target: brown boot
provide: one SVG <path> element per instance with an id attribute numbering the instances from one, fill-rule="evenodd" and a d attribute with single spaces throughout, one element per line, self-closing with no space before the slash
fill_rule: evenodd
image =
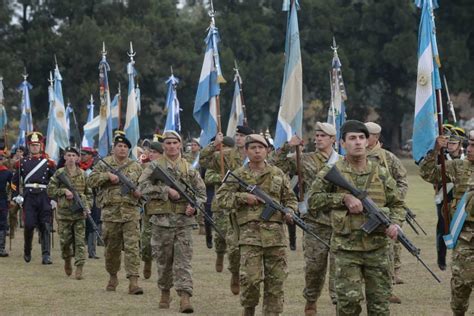
<path id="1" fill-rule="evenodd" d="M 204 225 L 199 225 L 199 235 L 204 235 L 206 234 Z"/>
<path id="2" fill-rule="evenodd" d="M 394 294 L 392 294 L 389 299 L 389 302 L 393 304 L 401 304 L 402 302 L 400 298 Z"/>
<path id="3" fill-rule="evenodd" d="M 145 261 L 144 267 L 143 270 L 144 279 L 149 279 L 151 276 L 152 261 Z"/>
<path id="4" fill-rule="evenodd" d="M 239 274 L 233 273 L 231 277 L 230 287 L 231 291 L 234 295 L 238 295 L 240 291 Z"/>
<path id="5" fill-rule="evenodd" d="M 400 268 L 396 268 L 394 271 L 394 284 L 404 284 L 404 282 L 400 277 Z"/>
<path id="6" fill-rule="evenodd" d="M 313 316 L 317 315 L 317 309 L 316 302 L 308 301 L 307 300 L 304 311 L 305 312 L 305 316 Z"/>
<path id="7" fill-rule="evenodd" d="M 193 313 L 194 311 L 192 306 L 190 302 L 190 298 L 189 294 L 183 291 L 181 291 L 179 292 L 180 298 L 180 307 L 179 312 L 182 313 Z"/>
<path id="8" fill-rule="evenodd" d="M 82 280 L 83 278 L 82 274 L 83 270 L 83 266 L 81 265 L 77 266 L 76 265 L 75 275 L 75 279 L 78 280 Z"/>
<path id="9" fill-rule="evenodd" d="M 255 314 L 255 307 L 245 307 L 243 311 L 242 316 L 254 316 Z"/>
<path id="10" fill-rule="evenodd" d="M 142 288 L 138 286 L 138 277 L 136 276 L 130 276 L 129 279 L 129 294 L 135 295 L 139 295 L 143 294 L 143 290 Z"/>
<path id="11" fill-rule="evenodd" d="M 171 290 L 161 290 L 161 295 L 159 304 L 159 308 L 162 309 L 169 309 L 171 300 L 170 291 Z"/>
<path id="12" fill-rule="evenodd" d="M 221 272 L 223 271 L 223 267 L 224 255 L 223 253 L 218 253 L 217 256 L 215 266 L 216 272 Z"/>
<path id="13" fill-rule="evenodd" d="M 65 259 L 64 268 L 64 270 L 67 276 L 70 276 L 72 273 L 72 269 L 71 258 L 69 257 Z"/>
<path id="14" fill-rule="evenodd" d="M 109 282 L 108 283 L 106 289 L 106 291 L 115 291 L 119 283 L 118 280 L 117 274 L 110 274 Z"/>

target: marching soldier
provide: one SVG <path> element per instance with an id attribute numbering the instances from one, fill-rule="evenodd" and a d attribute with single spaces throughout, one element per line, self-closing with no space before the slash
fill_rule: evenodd
<path id="1" fill-rule="evenodd" d="M 19 205 L 23 205 L 23 209 L 25 214 L 24 235 L 24 259 L 28 264 L 31 260 L 32 241 L 35 227 L 38 227 L 41 235 L 42 264 L 52 264 L 50 251 L 51 245 L 52 215 L 52 208 L 50 199 L 47 194 L 47 186 L 51 177 L 55 171 L 55 163 L 46 156 L 43 152 L 43 142 L 44 138 L 42 134 L 38 132 L 33 132 L 27 135 L 27 143 L 29 152 L 28 156 L 19 160 L 16 165 L 12 181 L 12 187 L 14 196 L 13 200 Z M 22 195 L 19 195 L 22 189 Z"/>
<path id="2" fill-rule="evenodd" d="M 284 282 L 288 273 L 285 236 L 283 222 L 292 222 L 292 214 L 297 208 L 297 199 L 290 187 L 290 183 L 286 174 L 279 168 L 269 165 L 266 161 L 268 143 L 262 135 L 252 134 L 245 137 L 245 149 L 250 163 L 235 170 L 234 173 L 248 184 L 257 185 L 277 202 L 291 210 L 286 216 L 279 212 L 275 212 L 267 222 L 259 216 L 265 207 L 255 195 L 248 193 L 237 184 L 233 183 L 225 183 L 217 190 L 216 197 L 220 207 L 226 209 L 234 209 L 239 227 L 240 271 L 241 304 L 244 308 L 243 316 L 255 315 L 255 308 L 258 304 L 260 295 L 260 285 L 263 276 L 264 287 L 263 310 L 264 315 L 278 315 L 283 312 L 284 292 Z"/>
<path id="3" fill-rule="evenodd" d="M 51 179 L 47 190 L 50 197 L 57 200 L 57 213 L 58 231 L 60 238 L 61 255 L 64 260 L 64 270 L 67 276 L 72 275 L 72 267 L 71 260 L 73 256 L 75 260 L 74 265 L 76 268 L 75 273 L 75 277 L 78 281 L 82 279 L 83 268 L 85 261 L 85 216 L 90 210 L 90 204 L 91 190 L 87 187 L 86 180 L 86 173 L 77 166 L 79 158 L 79 151 L 72 147 L 67 147 L 64 151 L 65 166 L 57 170 Z M 62 174 L 64 174 L 78 193 L 83 202 L 87 205 L 87 209 L 73 210 L 75 202 L 73 193 L 57 178 Z"/>
<path id="4" fill-rule="evenodd" d="M 153 171 L 158 165 L 178 181 L 182 181 L 190 185 L 197 193 L 196 199 L 198 203 L 204 203 L 206 199 L 205 185 L 199 174 L 181 155 L 182 140 L 180 135 L 173 131 L 165 131 L 163 135 L 163 142 L 164 156 L 151 162 L 149 166 L 144 170 L 139 180 L 139 187 L 150 199 L 147 205 L 147 215 L 151 216 L 150 220 L 152 227 L 151 245 L 158 269 L 158 283 L 161 293 L 159 308 L 168 309 L 170 305 L 170 289 L 174 286 L 180 298 L 180 305 L 179 312 L 184 313 L 192 313 L 194 310 L 189 299 L 193 294 L 193 287 L 191 262 L 193 251 L 192 228 L 195 223 L 194 215 L 196 211 L 176 190 L 153 178 Z"/>
<path id="5" fill-rule="evenodd" d="M 337 299 L 337 315 L 359 315 L 362 310 L 360 303 L 364 298 L 362 291 L 365 282 L 365 298 L 367 302 L 367 311 L 369 315 L 389 315 L 389 300 L 392 285 L 390 275 L 389 248 L 389 240 L 387 236 L 393 239 L 397 238 L 399 224 L 403 217 L 403 203 L 400 199 L 396 183 L 385 168 L 367 158 L 367 148 L 369 133 L 363 122 L 349 120 L 341 128 L 342 137 L 341 144 L 346 151 L 346 156 L 344 160 L 338 160 L 335 165 L 344 177 L 359 189 L 366 191 L 379 207 L 388 207 L 388 215 L 393 223 L 387 230 L 379 229 L 369 235 L 361 229 L 362 224 L 367 221 L 367 217 L 363 213 L 363 207 L 360 200 L 343 189 L 328 182 L 324 177 L 331 167 L 327 166 L 318 175 L 312 185 L 309 202 L 311 207 L 329 213 L 333 230 L 331 241 L 331 250 L 334 254 L 336 267 L 335 284 Z"/>
<path id="6" fill-rule="evenodd" d="M 469 305 L 469 299 L 474 283 L 473 257 L 474 255 L 474 215 L 472 197 L 472 193 L 468 193 L 465 211 L 468 214 L 463 224 L 461 221 L 459 236 L 457 240 L 454 240 L 454 247 L 452 257 L 451 298 L 451 308 L 455 316 L 465 315 Z M 451 203 L 450 215 L 454 216 L 456 209 L 464 194 L 470 191 L 474 186 L 474 130 L 469 133 L 466 159 L 457 159 L 446 161 L 446 179 L 454 184 L 453 191 L 453 199 Z M 429 152 L 420 164 L 420 174 L 423 179 L 431 183 L 441 183 L 441 168 L 436 163 L 436 156 L 440 148 L 447 148 L 449 139 L 445 136 L 438 136 L 434 150 Z"/>
<path id="7" fill-rule="evenodd" d="M 304 239 L 305 275 L 305 287 L 302 295 L 306 298 L 305 316 L 316 315 L 317 311 L 317 301 L 321 294 L 325 281 L 329 258 L 329 293 L 332 301 L 335 305 L 337 299 L 334 287 L 334 259 L 328 248 L 306 233 Z M 332 165 L 341 158 L 333 148 L 336 138 L 336 130 L 332 125 L 327 123 L 317 122 L 315 132 L 315 144 L 317 151 L 309 153 L 304 153 L 301 158 L 303 179 L 305 189 L 309 191 L 313 180 L 321 169 L 327 165 Z M 302 215 L 309 229 L 320 236 L 329 244 L 332 232 L 330 220 L 328 213 L 308 205 L 309 209 L 307 213 Z M 275 154 L 273 158 L 275 165 L 287 173 L 297 174 L 295 156 L 289 159 L 288 155 L 292 147 L 302 144 L 302 140 L 294 135 L 291 140 L 283 145 Z"/>
<path id="8" fill-rule="evenodd" d="M 9 198 L 8 197 L 8 188 L 11 184 L 12 177 L 12 173 L 9 169 L 5 163 L 6 159 L 4 152 L 1 149 L 0 154 L 0 211 L 0 257 L 6 257 L 10 254 L 5 250 L 6 246 L 6 238 L 8 227 Z M 10 239 L 12 238 L 10 234 Z"/>
<path id="9" fill-rule="evenodd" d="M 98 162 L 88 179 L 88 185 L 92 188 L 97 190 L 97 201 L 102 212 L 103 232 L 105 247 L 105 265 L 110 277 L 106 289 L 108 291 L 115 291 L 119 283 L 117 274 L 120 269 L 122 248 L 124 252 L 124 259 L 126 275 L 129 280 L 129 294 L 141 295 L 144 291 L 138 284 L 140 261 L 139 241 L 140 237 L 139 224 L 140 214 L 139 207 L 141 192 L 137 191 L 131 191 L 127 194 L 121 194 L 122 185 L 118 176 L 112 173 L 103 162 Z M 111 166 L 118 170 L 133 183 L 137 183 L 142 170 L 138 162 L 128 158 L 131 145 L 130 141 L 121 134 L 116 134 L 114 139 L 113 154 L 103 159 Z"/>

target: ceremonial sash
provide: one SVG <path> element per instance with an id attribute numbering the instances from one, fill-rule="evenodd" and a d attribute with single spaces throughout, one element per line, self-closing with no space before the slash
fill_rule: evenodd
<path id="1" fill-rule="evenodd" d="M 456 211 L 451 221 L 450 226 L 450 230 L 449 234 L 443 236 L 444 241 L 448 249 L 452 249 L 456 246 L 457 240 L 460 234 L 464 224 L 467 214 L 465 211 L 467 195 L 466 191 L 456 208 Z"/>

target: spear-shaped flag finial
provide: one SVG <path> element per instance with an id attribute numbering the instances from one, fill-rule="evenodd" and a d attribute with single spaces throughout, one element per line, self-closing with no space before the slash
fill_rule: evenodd
<path id="1" fill-rule="evenodd" d="M 27 72 L 26 67 L 24 67 L 24 70 L 22 75 L 25 81 L 26 81 L 29 75 Z"/>
<path id="2" fill-rule="evenodd" d="M 54 82 L 53 76 L 51 70 L 49 73 L 48 83 L 49 82 L 52 87 Z"/>
<path id="3" fill-rule="evenodd" d="M 103 57 L 104 57 L 108 54 L 107 53 L 105 45 L 105 42 L 103 42 L 102 49 L 102 51 L 101 52 Z"/>
<path id="4" fill-rule="evenodd" d="M 133 45 L 131 41 L 130 42 L 130 50 L 131 51 L 127 52 L 127 54 L 130 58 L 131 61 L 134 62 L 134 59 L 133 59 L 136 54 L 136 52 L 134 52 L 133 47 Z"/>
<path id="5" fill-rule="evenodd" d="M 90 103 L 92 104 L 94 101 L 93 94 L 91 94 L 90 97 Z"/>
<path id="6" fill-rule="evenodd" d="M 333 49 L 334 55 L 335 56 L 337 56 L 337 53 L 338 47 L 336 43 L 335 37 L 333 35 L 333 43 L 331 47 L 332 51 Z"/>

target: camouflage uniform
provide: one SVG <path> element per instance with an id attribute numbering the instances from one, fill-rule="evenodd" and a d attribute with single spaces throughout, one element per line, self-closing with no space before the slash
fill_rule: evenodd
<path id="1" fill-rule="evenodd" d="M 333 230 L 331 241 L 331 249 L 334 253 L 336 269 L 335 284 L 337 296 L 337 309 L 338 315 L 359 315 L 362 309 L 360 303 L 364 298 L 362 287 L 365 281 L 365 295 L 369 315 L 389 315 L 389 298 L 391 294 L 390 263 L 388 254 L 389 248 L 389 238 L 384 234 L 385 227 L 380 227 L 370 235 L 361 230 L 361 226 L 368 218 L 363 214 L 350 214 L 343 202 L 343 198 L 347 191 L 333 185 L 323 179 L 331 167 L 327 166 L 319 173 L 312 185 L 309 202 L 312 208 L 330 212 L 331 223 Z M 390 175 L 386 169 L 368 160 L 366 169 L 361 172 L 355 171 L 346 160 L 339 160 L 335 165 L 344 177 L 359 189 L 366 190 L 375 203 L 381 207 L 395 224 L 399 224 L 403 217 L 403 203 L 400 199 L 395 180 Z"/>
<path id="2" fill-rule="evenodd" d="M 225 240 L 216 233 L 214 238 L 215 242 L 215 250 L 217 254 L 225 254 L 227 249 L 229 263 L 228 270 L 235 275 L 239 273 L 240 257 L 238 245 L 230 221 L 230 217 L 233 211 L 232 209 L 225 211 L 218 207 L 219 202 L 214 197 L 212 204 L 213 216 L 218 228 L 226 236 Z M 209 174 L 217 178 L 215 190 L 220 184 L 221 177 L 220 172 L 220 153 L 215 146 L 213 142 L 212 142 L 201 151 L 200 160 L 200 165 L 207 169 L 207 172 L 211 172 L 208 170 L 214 170 Z M 235 170 L 243 165 L 245 158 L 237 148 L 224 148 L 224 170 Z"/>
<path id="3" fill-rule="evenodd" d="M 147 209 L 147 205 L 145 205 L 144 210 L 142 214 L 142 225 L 141 238 L 140 236 L 141 242 L 141 257 L 142 261 L 147 262 L 152 261 L 151 238 L 151 231 L 152 225 L 150 222 L 151 215 L 148 214 Z M 149 161 L 148 163 L 142 164 L 141 166 L 143 170 L 149 165 Z"/>
<path id="4" fill-rule="evenodd" d="M 149 198 L 147 205 L 147 214 L 151 215 L 152 231 L 151 244 L 153 256 L 156 260 L 158 273 L 158 287 L 162 290 L 168 291 L 174 286 L 178 293 L 184 292 L 192 297 L 193 291 L 192 270 L 191 263 L 193 251 L 192 227 L 195 223 L 194 217 L 185 215 L 186 207 L 189 203 L 182 198 L 176 201 L 170 200 L 168 196 L 168 187 L 158 180 L 154 180 L 151 176 L 156 165 L 160 166 L 176 179 L 188 183 L 197 193 L 197 202 L 204 204 L 206 197 L 205 185 L 198 172 L 183 158 L 172 161 L 164 156 L 152 162 L 144 171 L 139 180 L 139 187 Z"/>
<path id="5" fill-rule="evenodd" d="M 379 164 L 387 169 L 392 177 L 396 181 L 398 190 L 400 195 L 400 199 L 404 200 L 408 190 L 407 172 L 405 168 L 399 159 L 392 153 L 380 147 L 382 146 L 378 142 L 375 147 L 368 151 L 367 155 L 370 160 L 378 162 Z M 390 254 L 390 258 L 392 265 L 391 269 L 393 278 L 396 269 L 397 270 L 401 268 L 401 249 L 402 247 L 398 240 L 396 241 L 391 241 Z"/>
<path id="6" fill-rule="evenodd" d="M 103 225 L 103 236 L 105 244 L 105 259 L 106 269 L 109 274 L 114 275 L 120 270 L 121 260 L 121 252 L 123 248 L 125 254 L 124 261 L 127 278 L 139 276 L 140 258 L 139 241 L 140 237 L 139 224 L 140 215 L 139 206 L 139 200 L 134 197 L 132 191 L 125 195 L 121 193 L 121 183 L 113 184 L 109 181 L 108 169 L 103 163 L 99 162 L 95 167 L 89 177 L 88 182 L 90 187 L 97 189 L 97 204 L 102 209 L 101 218 Z M 103 159 L 114 168 L 120 168 L 120 172 L 130 180 L 136 184 L 142 171 L 139 163 L 127 158 L 120 166 L 113 156 L 109 156 Z"/>
<path id="7" fill-rule="evenodd" d="M 474 258 L 474 210 L 473 193 L 469 192 L 465 210 L 468 214 L 452 255 L 451 302 L 451 309 L 455 315 L 464 315 L 468 308 L 470 294 L 474 285 L 474 270 L 473 266 Z M 474 188 L 474 163 L 467 160 L 454 159 L 446 162 L 446 174 L 448 182 L 454 183 L 453 194 L 453 200 L 451 204 L 451 217 L 455 212 L 456 206 L 461 199 L 464 193 L 470 189 Z M 441 173 L 440 166 L 437 166 L 435 160 L 435 151 L 430 151 L 420 165 L 420 174 L 423 179 L 431 183 L 441 183 Z"/>
<path id="8" fill-rule="evenodd" d="M 334 258 L 328 248 L 308 234 L 304 234 L 304 245 L 303 245 L 305 261 L 305 286 L 303 295 L 308 302 L 316 302 L 320 296 L 324 285 L 328 263 L 328 254 L 329 256 L 329 295 L 334 303 L 337 299 L 334 286 L 334 275 L 335 271 L 334 262 Z M 311 205 L 308 205 L 308 213 L 302 216 L 309 229 L 328 243 L 330 242 L 332 230 L 329 216 L 327 212 L 320 211 Z M 301 164 L 305 191 L 308 191 L 311 186 L 312 182 L 319 172 L 328 162 L 328 158 L 323 152 L 310 152 L 301 154 Z M 292 147 L 286 142 L 275 154 L 271 161 L 276 166 L 282 169 L 285 173 L 296 174 L 296 160 L 287 158 Z"/>
<path id="9" fill-rule="evenodd" d="M 283 309 L 284 297 L 284 282 L 288 273 L 287 257 L 285 249 L 286 245 L 282 213 L 276 211 L 268 221 L 264 221 L 259 217 L 264 208 L 262 204 L 254 206 L 247 206 L 246 201 L 247 194 L 239 185 L 232 183 L 225 183 L 218 189 L 216 196 L 220 207 L 226 209 L 235 209 L 237 222 L 239 226 L 240 268 L 241 305 L 246 308 L 258 305 L 260 294 L 260 283 L 264 281 L 264 289 L 263 308 L 264 312 L 281 313 Z M 276 201 L 293 210 L 297 210 L 297 198 L 291 189 L 288 177 L 278 168 L 267 164 L 264 170 L 260 173 L 255 173 L 246 165 L 235 170 L 235 174 L 249 184 L 256 184 Z"/>
<path id="10" fill-rule="evenodd" d="M 66 168 L 61 168 L 57 170 L 49 182 L 47 191 L 49 196 L 57 201 L 57 211 L 58 233 L 60 238 L 61 256 L 65 260 L 74 256 L 75 262 L 75 266 L 83 266 L 85 262 L 85 221 L 83 212 L 72 213 L 72 207 L 75 201 L 66 199 L 65 192 L 66 186 L 58 180 L 58 175 L 64 173 L 69 178 L 72 185 L 80 195 L 83 202 L 87 204 L 90 210 L 90 198 L 92 193 L 86 183 L 86 175 L 84 171 L 77 167 L 75 173 L 72 175 L 67 172 Z"/>

